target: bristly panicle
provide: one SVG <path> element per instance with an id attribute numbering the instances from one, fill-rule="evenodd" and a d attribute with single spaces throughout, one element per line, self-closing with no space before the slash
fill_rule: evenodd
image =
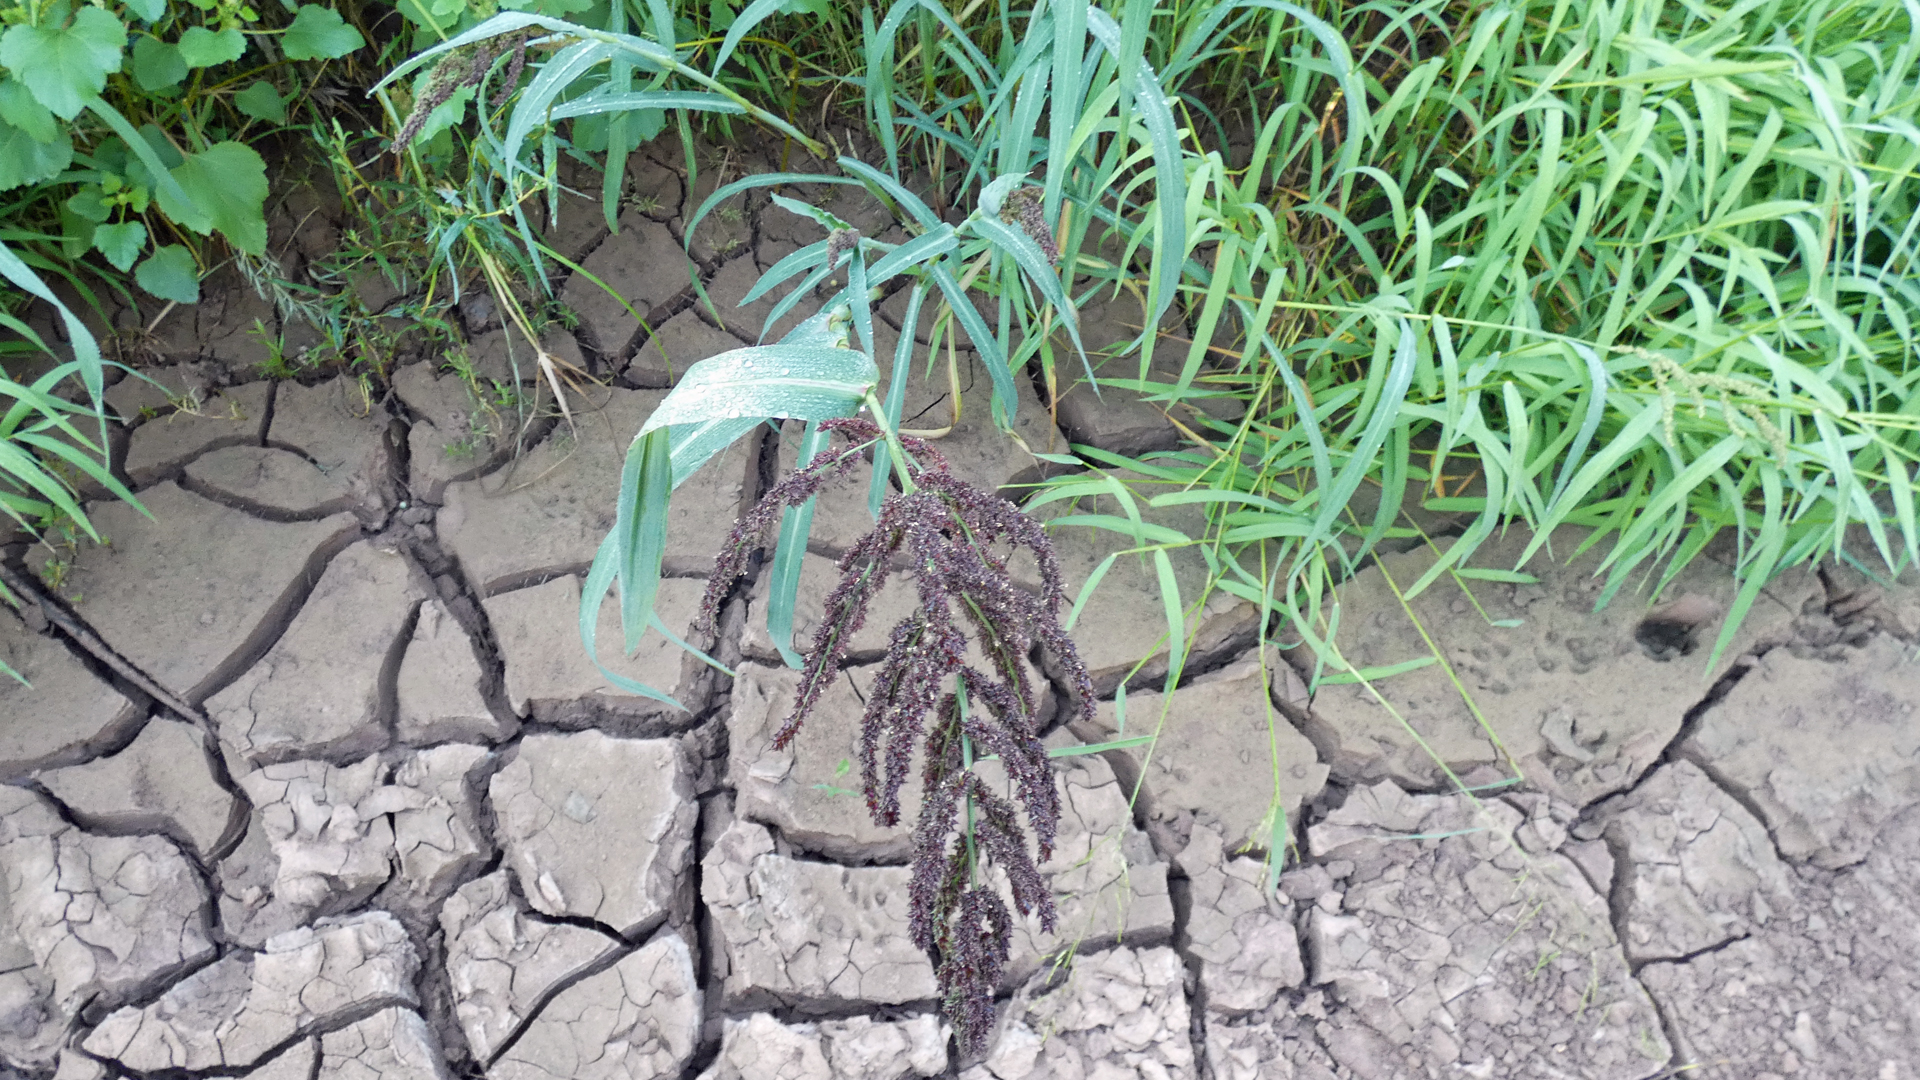
<path id="1" fill-rule="evenodd" d="M 527 45 L 533 36 L 531 30 L 522 30 L 449 51 L 433 67 L 391 147 L 395 154 L 402 152 L 419 134 L 432 112 L 461 89 L 479 86 L 496 60 L 503 55 L 512 53 L 503 83 L 492 104 L 497 109 L 515 89 L 524 70 Z"/>
<path id="2" fill-rule="evenodd" d="M 1009 193 L 1004 202 L 1001 215 L 1003 220 L 1018 224 L 1022 230 L 1041 250 L 1050 263 L 1058 264 L 1061 254 L 1051 229 L 1047 225 L 1041 204 L 1040 194 L 1032 188 L 1020 187 Z"/>
<path id="3" fill-rule="evenodd" d="M 1035 715 L 1038 697 L 1027 670 L 1035 644 L 1049 651 L 1074 683 L 1076 704 L 1091 717 L 1091 679 L 1059 620 L 1067 597 L 1057 556 L 1042 527 L 1012 504 L 953 477 L 944 459 L 921 439 L 902 438 L 908 484 L 882 502 L 876 525 L 846 551 L 806 657 L 792 709 L 774 738 L 776 748 L 788 745 L 841 671 L 849 644 L 864 624 L 873 602 L 897 572 L 913 579 L 916 610 L 893 628 L 860 722 L 860 756 L 865 800 L 876 824 L 896 826 L 916 743 L 923 744 L 923 796 L 913 837 L 909 932 L 935 960 L 947 1016 L 967 1051 L 980 1050 L 991 1025 L 993 996 L 1011 950 L 1012 914 L 988 883 L 987 865 L 1000 869 L 1015 910 L 1051 930 L 1057 918 L 1051 891 L 1038 866 L 1051 857 L 1060 813 L 1059 797 Z M 718 607 L 788 506 L 800 506 L 853 467 L 885 433 L 868 420 L 848 419 L 821 424 L 848 443 L 776 483 L 734 527 L 710 577 L 699 625 L 710 626 Z M 991 789 L 970 766 L 976 757 L 995 755 L 1012 783 L 1013 800 Z M 1042 581 L 1037 594 L 1015 585 L 1007 563 L 1020 548 L 1032 553 Z"/>
<path id="4" fill-rule="evenodd" d="M 746 570 L 752 554 L 761 547 L 786 507 L 801 505 L 835 479 L 848 473 L 861 461 L 861 453 L 871 445 L 874 439 L 856 440 L 837 453 L 821 455 L 805 468 L 796 471 L 769 489 L 749 512 L 737 520 L 719 552 L 698 612 L 696 628 L 706 632 L 712 629 L 720 604 Z"/>

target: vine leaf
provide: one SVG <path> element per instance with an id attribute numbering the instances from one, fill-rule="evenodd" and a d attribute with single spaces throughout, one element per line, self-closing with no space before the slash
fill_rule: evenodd
<path id="1" fill-rule="evenodd" d="M 364 39 L 358 30 L 345 22 L 339 14 L 329 8 L 311 4 L 301 6 L 281 40 L 282 49 L 290 60 L 336 59 L 345 56 L 364 46 Z"/>
<path id="2" fill-rule="evenodd" d="M 105 87 L 107 75 L 119 71 L 127 37 L 123 23 L 100 7 L 83 6 L 66 27 L 48 28 L 21 24 L 10 27 L 0 38 L 0 64 L 10 69 L 41 104 L 64 120 L 71 120 Z"/>

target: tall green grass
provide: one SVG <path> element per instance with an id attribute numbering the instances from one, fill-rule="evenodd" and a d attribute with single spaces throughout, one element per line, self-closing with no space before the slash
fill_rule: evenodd
<path id="1" fill-rule="evenodd" d="M 1517 521 L 1537 531 L 1530 557 L 1562 523 L 1592 527 L 1587 544 L 1606 544 L 1604 604 L 1629 583 L 1658 587 L 1719 538 L 1731 538 L 1742 589 L 1713 652 L 1717 658 L 1767 579 L 1798 562 L 1838 556 L 1850 527 L 1864 527 L 1887 567 L 1913 560 L 1920 544 L 1912 497 L 1919 414 L 1914 329 L 1920 310 L 1914 262 L 1920 136 L 1914 3 L 1753 2 L 1730 8 L 1641 0 L 1465 7 L 1436 3 L 1293 10 L 1254 86 L 1257 138 L 1244 171 L 1189 132 L 1186 289 L 1203 344 L 1223 325 L 1242 334 L 1230 357 L 1195 345 L 1178 374 L 1142 383 L 1165 402 L 1229 391 L 1256 403 L 1240 425 L 1215 424 L 1202 448 L 1128 465 L 1215 508 L 1204 547 L 1224 589 L 1289 610 L 1309 639 L 1328 631 L 1316 602 L 1375 543 L 1405 529 L 1401 494 L 1415 481 L 1428 509 L 1471 512 L 1473 522 L 1409 594 L 1464 565 L 1492 530 Z M 1377 512 L 1358 518 L 1347 505 L 1362 484 L 1380 487 Z M 1203 23 L 1235 17 L 1223 3 Z"/>

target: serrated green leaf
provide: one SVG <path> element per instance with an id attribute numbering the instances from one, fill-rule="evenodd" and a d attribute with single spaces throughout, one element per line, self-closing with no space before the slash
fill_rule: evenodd
<path id="1" fill-rule="evenodd" d="M 171 244 L 157 248 L 135 271 L 135 278 L 140 287 L 156 297 L 181 303 L 195 303 L 199 300 L 198 269 L 191 253 L 183 245 Z"/>
<path id="2" fill-rule="evenodd" d="M 273 124 L 284 124 L 287 118 L 286 103 L 270 83 L 261 79 L 234 96 L 234 104 L 242 113 L 254 119 Z"/>
<path id="3" fill-rule="evenodd" d="M 107 221 L 113 212 L 105 202 L 100 188 L 94 185 L 85 185 L 66 201 L 66 207 L 80 217 L 97 224 Z"/>
<path id="4" fill-rule="evenodd" d="M 127 9 L 140 19 L 150 24 L 159 20 L 166 13 L 166 0 L 125 0 L 125 5 Z"/>
<path id="5" fill-rule="evenodd" d="M 42 105 L 64 120 L 71 120 L 104 88 L 107 75 L 119 71 L 126 44 L 126 31 L 119 19 L 99 8 L 87 6 L 76 12 L 70 24 L 57 29 L 17 24 L 0 36 L 0 64 L 10 69 Z"/>
<path id="6" fill-rule="evenodd" d="M 177 44 L 180 55 L 190 68 L 209 67 L 239 59 L 246 47 L 245 37 L 236 29 L 214 31 L 202 26 L 188 28 L 181 36 Z"/>
<path id="7" fill-rule="evenodd" d="M 781 344 L 732 350 L 695 363 L 647 421 L 641 433 L 671 426 L 698 424 L 709 421 L 764 417 L 821 420 L 852 415 L 878 380 L 877 366 L 865 354 L 847 349 Z"/>
<path id="8" fill-rule="evenodd" d="M 177 85 L 185 79 L 190 70 L 178 47 L 143 34 L 134 44 L 132 73 L 137 84 L 144 90 L 153 92 Z"/>
<path id="9" fill-rule="evenodd" d="M 71 162 L 73 150 L 70 138 L 62 131 L 52 143 L 41 141 L 20 129 L 0 119 L 0 191 L 40 182 L 58 175 Z"/>
<path id="10" fill-rule="evenodd" d="M 146 244 L 147 232 L 145 225 L 137 220 L 116 224 L 104 224 L 96 227 L 93 238 L 93 244 L 118 271 L 125 272 L 131 267 Z"/>
<path id="11" fill-rule="evenodd" d="M 56 123 L 52 113 L 34 97 L 24 84 L 12 78 L 0 78 L 0 119 L 42 143 L 54 144 L 64 135 L 64 128 Z"/>
<path id="12" fill-rule="evenodd" d="M 349 24 L 333 9 L 306 3 L 300 7 L 281 40 L 282 49 L 290 60 L 332 59 L 342 57 L 364 46 L 365 42 L 359 31 Z"/>
<path id="13" fill-rule="evenodd" d="M 264 253 L 267 236 L 262 207 L 268 192 L 264 162 L 253 148 L 228 140 L 189 156 L 169 173 L 206 216 L 206 221 L 239 249 L 255 256 Z M 205 234 L 209 228 L 188 225 Z"/>

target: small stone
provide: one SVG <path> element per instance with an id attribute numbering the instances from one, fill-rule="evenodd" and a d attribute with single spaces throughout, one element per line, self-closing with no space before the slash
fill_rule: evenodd
<path id="1" fill-rule="evenodd" d="M 144 1009 L 124 1008 L 108 1016 L 82 1043 L 87 1051 L 137 1071 L 231 1069 L 250 1066 L 300 1032 L 355 1013 L 391 1005 L 417 1005 L 412 982 L 419 963 L 403 927 L 387 913 L 375 912 L 287 932 L 268 941 L 264 952 L 233 952 L 186 978 Z"/>
<path id="2" fill-rule="evenodd" d="M 556 996 L 488 1071 L 489 1080 L 625 1080 L 629 1078 L 679 1076 L 699 1045 L 703 998 L 687 943 L 676 933 L 667 933 L 621 960 L 608 970 L 575 983 Z"/>
<path id="3" fill-rule="evenodd" d="M 697 809 L 693 801 L 689 765 L 676 741 L 610 738 L 596 731 L 563 735 L 532 735 L 521 741 L 518 757 L 491 780 L 490 791 L 506 860 L 534 908 L 551 915 L 590 918 L 629 938 L 649 931 L 673 911 L 680 876 L 690 861 Z M 563 812 L 570 798 L 576 795 L 589 802 L 593 813 L 585 823 Z"/>
<path id="4" fill-rule="evenodd" d="M 384 665 L 413 605 L 422 598 L 403 559 L 362 542 L 335 557 L 291 624 L 266 656 L 225 690 L 208 700 L 208 711 L 226 743 L 254 762 L 324 754 L 345 756 L 375 750 L 387 742 L 388 705 L 381 700 L 380 679 Z"/>
<path id="5" fill-rule="evenodd" d="M 120 753 L 85 764 L 41 773 L 40 780 L 54 796 L 88 821 L 120 830 L 162 831 L 189 844 L 202 859 L 208 858 L 233 826 L 234 797 L 214 780 L 201 732 L 190 724 L 162 718 L 149 720 L 135 741 Z"/>

